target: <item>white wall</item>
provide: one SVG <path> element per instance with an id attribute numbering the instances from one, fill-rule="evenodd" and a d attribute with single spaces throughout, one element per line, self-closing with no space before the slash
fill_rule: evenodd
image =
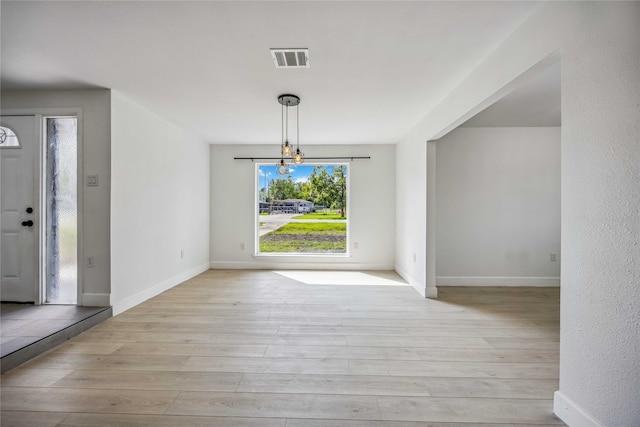
<path id="1" fill-rule="evenodd" d="M 110 110 L 111 96 L 109 90 L 71 90 L 67 91 L 2 91 L 2 110 L 9 111 L 19 109 L 32 113 L 57 114 L 73 114 L 80 112 L 78 127 L 82 150 L 80 162 L 84 175 L 98 175 L 100 186 L 96 187 L 82 187 L 84 231 L 80 242 L 84 252 L 84 257 L 93 256 L 95 260 L 95 268 L 87 268 L 84 262 L 80 264 L 81 296 L 79 304 L 88 305 L 109 305 L 110 281 L 110 252 L 109 248 L 110 218 L 109 214 L 110 206 Z M 85 182 L 81 177 L 78 182 Z"/>
<path id="2" fill-rule="evenodd" d="M 426 293 L 427 205 L 426 201 L 427 183 L 427 147 L 426 140 L 416 138 L 399 142 L 396 147 L 396 231 L 395 242 L 396 248 L 395 271 L 416 289 L 424 297 Z"/>
<path id="3" fill-rule="evenodd" d="M 286 268 L 351 269 L 393 269 L 394 258 L 395 198 L 395 147 L 391 145 L 303 146 L 306 157 L 331 156 L 371 156 L 371 160 L 355 160 L 349 165 L 350 183 L 350 205 L 348 210 L 349 226 L 350 257 L 297 256 L 279 257 L 266 256 L 254 257 L 255 222 L 255 163 L 245 160 L 234 160 L 233 157 L 276 157 L 280 147 L 269 145 L 211 145 L 211 268 Z M 354 248 L 354 243 L 358 243 L 358 249 Z"/>
<path id="4" fill-rule="evenodd" d="M 562 255 L 560 387 L 555 400 L 555 412 L 573 426 L 583 426 L 586 419 L 592 418 L 602 426 L 640 426 L 640 336 L 638 332 L 640 320 L 640 91 L 640 3 L 590 4 L 585 6 L 574 34 L 571 28 L 562 52 Z"/>
<path id="5" fill-rule="evenodd" d="M 112 100 L 111 189 L 111 270 L 112 288 L 111 301 L 115 315 L 207 269 L 209 265 L 209 145 L 160 117 L 129 100 L 117 92 L 113 92 Z"/>
<path id="6" fill-rule="evenodd" d="M 457 128 L 437 142 L 437 232 L 437 285 L 526 285 L 559 285 L 560 277 L 560 128 L 535 127 L 475 128 Z M 550 261 L 550 253 L 557 254 L 557 262 Z"/>
<path id="7" fill-rule="evenodd" d="M 560 390 L 555 394 L 554 411 L 571 427 L 610 426 L 640 426 L 640 366 L 638 359 L 640 340 L 638 333 L 640 293 L 640 145 L 637 138 L 640 125 L 640 25 L 640 2 L 544 2 L 531 17 L 480 64 L 400 142 L 397 148 L 397 158 L 407 158 L 416 145 L 445 134 L 497 99 L 535 71 L 561 56 L 562 71 L 561 212 L 562 265 L 560 363 Z M 399 236 L 398 255 L 406 258 L 413 243 L 407 232 Z M 398 168 L 398 188 L 411 185 L 406 173 Z M 410 218 L 413 222 L 404 225 L 405 229 L 421 228 L 426 217 Z M 411 199 L 398 196 L 398 212 L 411 208 Z M 409 263 L 405 258 L 397 263 Z"/>

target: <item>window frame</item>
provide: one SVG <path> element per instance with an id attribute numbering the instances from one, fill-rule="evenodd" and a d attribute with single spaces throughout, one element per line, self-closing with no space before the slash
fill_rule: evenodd
<path id="1" fill-rule="evenodd" d="M 83 147 L 82 130 L 82 110 L 76 110 L 75 115 L 73 111 L 66 113 L 41 115 L 41 152 L 42 160 L 40 201 L 42 214 L 40 243 L 41 247 L 42 265 L 40 269 L 41 280 L 40 285 L 40 297 L 42 305 L 72 305 L 79 306 L 83 305 L 82 298 L 84 294 L 84 279 L 85 275 L 83 262 L 84 256 L 84 248 L 83 244 L 84 228 L 84 181 L 82 155 Z M 48 188 L 48 169 L 50 160 L 48 147 L 49 142 L 48 121 L 58 119 L 74 119 L 76 123 L 76 145 L 75 149 L 76 159 L 76 224 L 76 303 L 47 302 L 49 260 L 50 260 L 47 234 L 49 230 L 48 219 L 49 211 L 47 207 Z"/>
<path id="2" fill-rule="evenodd" d="M 305 162 L 302 166 L 345 166 L 347 171 L 346 178 L 346 207 L 347 215 L 346 224 L 345 253 L 315 253 L 293 252 L 260 252 L 260 219 L 259 210 L 260 202 L 259 198 L 260 184 L 260 176 L 259 172 L 261 166 L 276 166 L 271 162 L 255 162 L 254 173 L 254 190 L 253 194 L 254 202 L 254 239 L 253 258 L 303 258 L 309 261 L 313 261 L 313 258 L 348 258 L 352 256 L 351 251 L 350 237 L 351 221 L 351 190 L 350 186 L 351 176 L 351 163 L 347 161 L 337 162 L 318 161 L 318 162 L 309 163 Z M 300 165 L 288 165 L 295 168 Z"/>

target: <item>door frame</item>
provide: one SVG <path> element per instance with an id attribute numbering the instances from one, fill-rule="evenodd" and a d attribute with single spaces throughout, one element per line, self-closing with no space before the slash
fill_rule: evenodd
<path id="1" fill-rule="evenodd" d="M 36 288 L 34 304 L 39 305 L 44 304 L 46 279 L 46 215 L 42 215 L 42 210 L 46 205 L 46 159 L 45 155 L 46 137 L 45 127 L 47 118 L 66 117 L 77 117 L 77 213 L 78 211 L 77 234 L 77 295 L 76 306 L 83 305 L 82 299 L 85 273 L 84 268 L 84 190 L 83 121 L 82 108 L 71 108 L 32 108 L 4 109 L 0 110 L 0 116 L 34 116 L 37 128 L 36 133 L 38 141 L 35 177 L 36 186 L 35 191 L 36 224 L 38 236 L 37 240 L 36 263 L 37 261 Z"/>

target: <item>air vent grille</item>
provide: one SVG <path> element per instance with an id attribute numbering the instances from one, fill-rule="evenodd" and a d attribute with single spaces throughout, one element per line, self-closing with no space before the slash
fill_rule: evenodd
<path id="1" fill-rule="evenodd" d="M 303 49 L 271 49 L 271 55 L 276 68 L 309 68 L 309 50 L 305 48 Z"/>

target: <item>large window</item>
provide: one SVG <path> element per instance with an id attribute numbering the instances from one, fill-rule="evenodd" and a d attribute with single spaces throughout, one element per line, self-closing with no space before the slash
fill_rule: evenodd
<path id="1" fill-rule="evenodd" d="M 348 228 L 348 164 L 339 164 L 293 165 L 287 175 L 279 175 L 275 165 L 258 164 L 256 169 L 257 179 L 257 213 L 258 234 L 256 247 L 258 254 L 347 254 Z"/>

